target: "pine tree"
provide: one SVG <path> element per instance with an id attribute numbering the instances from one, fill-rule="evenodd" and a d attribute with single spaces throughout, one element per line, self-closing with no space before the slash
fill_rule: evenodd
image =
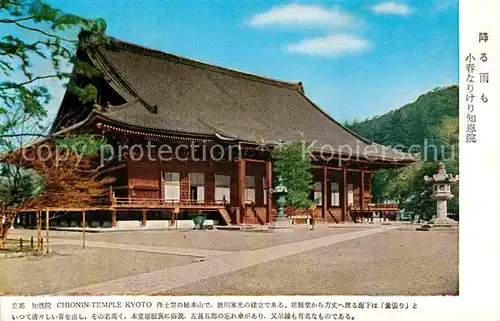
<path id="1" fill-rule="evenodd" d="M 272 152 L 273 164 L 273 170 L 276 174 L 277 177 L 281 177 L 285 186 L 287 187 L 289 193 L 287 197 L 287 205 L 296 208 L 310 208 L 314 203 L 309 199 L 312 185 L 311 160 L 308 153 L 310 152 L 304 144 L 300 142 L 295 143 L 285 144 L 278 147 Z"/>

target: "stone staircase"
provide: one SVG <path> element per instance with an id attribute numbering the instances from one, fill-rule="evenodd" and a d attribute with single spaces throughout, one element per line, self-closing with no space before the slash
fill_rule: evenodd
<path id="1" fill-rule="evenodd" d="M 218 210 L 224 220 L 227 225 L 231 225 L 231 218 L 229 214 L 225 208 L 219 208 Z"/>
<path id="2" fill-rule="evenodd" d="M 342 213 L 336 213 L 330 209 L 328 209 L 328 213 L 336 224 L 340 223 L 342 219 L 341 214 Z"/>

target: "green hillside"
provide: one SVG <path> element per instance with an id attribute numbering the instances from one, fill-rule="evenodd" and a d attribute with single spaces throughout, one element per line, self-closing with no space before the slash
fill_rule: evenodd
<path id="1" fill-rule="evenodd" d="M 438 129 L 444 119 L 451 118 L 458 118 L 458 86 L 454 85 L 446 88 L 437 88 L 427 93 L 420 96 L 416 101 L 382 115 L 378 116 L 359 122 L 357 121 L 347 122 L 346 126 L 364 137 L 381 144 L 394 146 L 401 143 L 406 149 L 410 146 L 416 144 L 423 144 L 425 138 L 430 142 L 434 142 L 439 139 Z"/>
<path id="2" fill-rule="evenodd" d="M 446 88 L 437 88 L 421 96 L 414 102 L 382 115 L 362 121 L 347 122 L 345 126 L 364 137 L 378 143 L 390 146 L 399 146 L 403 151 L 419 152 L 421 160 L 413 165 L 407 166 L 403 168 L 380 171 L 374 176 L 373 185 L 373 198 L 376 203 L 388 199 L 397 201 L 401 208 L 414 215 L 429 219 L 435 214 L 435 201 L 430 197 L 432 193 L 430 184 L 423 183 L 423 175 L 434 175 L 439 161 L 446 163 L 448 173 L 458 174 L 458 86 L 454 85 Z M 449 213 L 458 214 L 458 184 L 452 187 L 452 193 L 456 196 L 448 204 Z"/>

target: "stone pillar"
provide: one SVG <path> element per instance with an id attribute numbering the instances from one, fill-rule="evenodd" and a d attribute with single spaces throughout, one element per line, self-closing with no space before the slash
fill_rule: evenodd
<path id="1" fill-rule="evenodd" d="M 436 210 L 437 208 L 436 219 L 439 220 L 446 220 L 447 218 L 447 200 L 445 199 L 437 199 L 436 202 Z"/>

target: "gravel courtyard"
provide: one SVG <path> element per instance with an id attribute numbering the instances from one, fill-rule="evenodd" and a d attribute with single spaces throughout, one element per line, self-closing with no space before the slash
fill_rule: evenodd
<path id="1" fill-rule="evenodd" d="M 1 259 L 0 280 L 0 294 L 18 295 L 25 294 L 35 295 L 50 293 L 73 287 L 102 282 L 113 279 L 175 266 L 188 264 L 193 262 L 194 258 L 186 256 L 180 256 L 95 248 L 88 247 L 84 251 L 80 247 L 61 245 L 50 246 L 53 252 L 46 257 L 38 257 L 34 256 L 19 258 Z"/>
<path id="2" fill-rule="evenodd" d="M 423 232 L 412 229 L 400 229 L 360 238 L 350 241 L 344 242 L 261 264 L 222 276 L 194 283 L 172 290 L 173 294 L 266 295 L 291 295 L 295 294 L 314 295 L 458 295 L 458 231 L 433 231 Z"/>
<path id="3" fill-rule="evenodd" d="M 300 294 L 348 295 L 458 295 L 458 229 L 447 229 L 426 231 L 416 231 L 414 226 L 402 225 L 388 228 L 368 226 L 356 228 L 317 228 L 313 231 L 299 230 L 287 233 L 275 233 L 224 231 L 143 231 L 87 234 L 88 245 L 85 251 L 76 245 L 81 236 L 78 232 L 51 232 L 53 253 L 46 257 L 33 257 L 2 259 L 0 274 L 0 294 L 45 294 L 63 291 L 78 293 L 80 289 L 99 289 L 105 292 L 109 288 L 118 286 L 125 293 L 133 293 L 136 286 L 154 293 L 182 295 L 203 294 L 231 294 L 261 295 Z M 170 287 L 165 277 L 178 275 L 181 279 L 190 273 L 195 276 Z M 15 230 L 13 236 L 29 237 L 34 231 Z M 111 248 L 122 244 L 131 244 L 130 250 Z M 255 261 L 241 263 L 246 256 L 255 255 Z M 272 259 L 265 259 L 266 253 L 272 253 Z M 227 272 L 214 273 L 219 268 Z M 209 270 L 211 275 L 203 277 Z M 190 253 L 182 253 L 190 248 Z M 294 248 L 301 249 L 293 253 Z"/>
<path id="4" fill-rule="evenodd" d="M 86 240 L 91 241 L 144 245 L 163 246 L 185 248 L 194 248 L 210 250 L 235 251 L 250 250 L 254 250 L 287 243 L 297 242 L 319 237 L 337 234 L 354 232 L 361 229 L 352 227 L 340 228 L 336 228 L 318 227 L 311 231 L 306 231 L 305 227 L 301 226 L 295 232 L 291 233 L 249 232 L 218 230 L 155 230 L 116 232 L 92 233 L 86 233 Z M 82 232 L 54 231 L 50 231 L 50 238 L 65 238 L 82 240 Z M 22 233 L 27 233 L 34 236 L 36 241 L 36 231 L 30 230 Z"/>

